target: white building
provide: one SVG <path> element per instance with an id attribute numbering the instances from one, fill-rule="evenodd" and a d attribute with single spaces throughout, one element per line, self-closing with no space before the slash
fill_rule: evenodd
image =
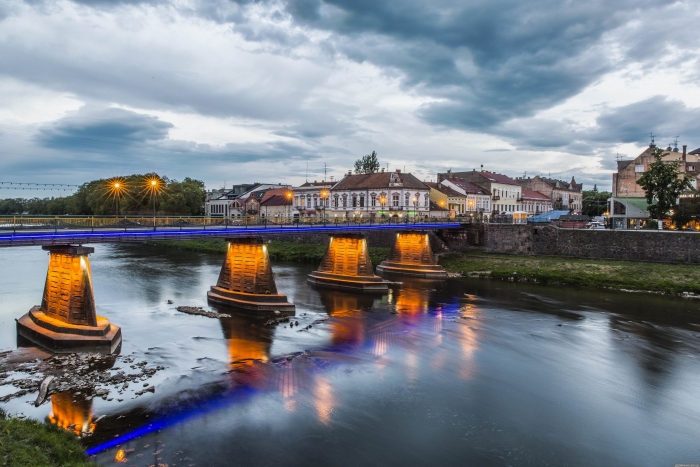
<path id="1" fill-rule="evenodd" d="M 215 199 L 210 199 L 205 202 L 205 215 L 208 217 L 245 217 L 249 215 L 257 215 L 259 202 L 251 202 L 255 197 L 259 201 L 262 197 L 263 193 L 268 190 L 282 188 L 289 188 L 289 185 L 257 183 L 252 184 L 243 184 L 235 186 L 224 194 Z M 254 208 L 257 212 L 247 212 Z"/>
<path id="2" fill-rule="evenodd" d="M 330 190 L 336 182 L 307 182 L 298 187 L 292 188 L 293 194 L 293 198 L 294 216 L 303 217 L 321 217 L 324 215 L 328 217 L 331 199 L 331 194 Z"/>
<path id="3" fill-rule="evenodd" d="M 366 174 L 355 174 L 349 173 L 331 188 L 329 217 L 347 218 L 366 217 L 370 218 L 383 217 L 427 216 L 430 211 L 430 188 L 423 183 L 410 173 L 403 174 L 399 169 L 394 172 L 382 172 Z"/>

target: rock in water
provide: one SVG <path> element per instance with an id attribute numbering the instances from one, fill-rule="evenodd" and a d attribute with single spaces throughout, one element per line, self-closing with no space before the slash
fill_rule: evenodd
<path id="1" fill-rule="evenodd" d="M 35 407 L 40 406 L 46 399 L 49 387 L 49 386 L 53 381 L 55 377 L 50 375 L 45 377 L 41 384 L 38 396 L 34 403 Z"/>

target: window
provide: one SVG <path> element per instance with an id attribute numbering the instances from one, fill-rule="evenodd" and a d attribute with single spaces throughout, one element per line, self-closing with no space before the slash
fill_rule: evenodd
<path id="1" fill-rule="evenodd" d="M 337 208 L 338 207 L 339 207 L 338 201 L 339 197 L 338 195 L 334 195 L 334 202 L 333 206 Z"/>
<path id="2" fill-rule="evenodd" d="M 399 203 L 400 195 L 396 193 L 392 195 L 392 200 L 394 208 L 395 207 L 399 207 Z"/>
<path id="3" fill-rule="evenodd" d="M 357 207 L 357 197 L 358 196 L 354 195 L 352 197 L 352 207 Z"/>
<path id="4" fill-rule="evenodd" d="M 310 208 L 311 206 L 311 196 L 309 195 L 308 194 L 306 198 L 307 202 L 307 208 Z"/>
<path id="5" fill-rule="evenodd" d="M 376 195 L 374 194 L 372 194 L 370 198 L 371 207 L 376 207 Z"/>
<path id="6" fill-rule="evenodd" d="M 425 207 L 429 207 L 429 194 L 425 194 L 424 199 L 424 205 Z"/>
<path id="7" fill-rule="evenodd" d="M 644 171 L 644 165 L 642 164 L 638 164 L 636 165 L 635 166 L 635 173 L 643 173 Z"/>
<path id="8" fill-rule="evenodd" d="M 359 205 L 361 208 L 365 206 L 365 199 L 364 195 L 361 195 L 359 199 Z"/>
<path id="9" fill-rule="evenodd" d="M 410 206 L 410 201 L 409 203 L 410 195 L 411 194 L 407 193 L 405 195 L 405 199 L 404 206 Z"/>
<path id="10" fill-rule="evenodd" d="M 345 193 L 342 198 L 342 207 L 345 208 L 347 207 L 347 196 Z"/>

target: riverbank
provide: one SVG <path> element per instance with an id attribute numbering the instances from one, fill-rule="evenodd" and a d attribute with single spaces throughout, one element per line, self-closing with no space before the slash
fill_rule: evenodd
<path id="1" fill-rule="evenodd" d="M 320 263 L 327 249 L 327 244 L 315 244 L 288 242 L 272 240 L 268 245 L 268 253 L 271 259 L 277 261 L 282 261 L 312 263 Z M 212 253 L 226 253 L 226 242 L 222 239 L 197 239 L 195 240 L 161 241 L 156 241 L 146 242 L 150 245 Z M 388 247 L 372 247 L 368 247 L 369 253 L 372 263 L 376 265 L 387 258 L 390 250 Z"/>
<path id="2" fill-rule="evenodd" d="M 656 263 L 526 256 L 477 252 L 454 253 L 441 256 L 439 262 L 448 272 L 461 273 L 466 277 L 500 280 L 531 282 L 555 285 L 567 285 L 579 287 L 649 292 L 673 295 L 695 294 L 700 296 L 700 267 L 693 265 L 660 264 Z M 312 263 L 319 264 L 327 248 L 326 244 L 311 244 L 277 241 L 273 240 L 267 247 L 271 260 Z M 226 251 L 226 243 L 222 238 L 178 241 L 153 241 L 151 245 L 222 254 Z M 372 262 L 375 266 L 387 258 L 390 248 L 369 246 L 369 251 Z"/>
<path id="3" fill-rule="evenodd" d="M 84 453 L 84 448 L 74 435 L 55 426 L 32 420 L 10 417 L 0 408 L 0 459 L 2 465 L 32 467 L 89 467 L 94 465 Z"/>
<path id="4" fill-rule="evenodd" d="M 659 293 L 673 295 L 700 294 L 700 268 L 696 265 L 681 265 L 617 261 L 524 256 L 499 254 L 487 254 L 479 252 L 449 254 L 441 257 L 440 263 L 448 272 L 459 272 L 468 277 L 562 285 L 591 288 L 598 288 Z"/>

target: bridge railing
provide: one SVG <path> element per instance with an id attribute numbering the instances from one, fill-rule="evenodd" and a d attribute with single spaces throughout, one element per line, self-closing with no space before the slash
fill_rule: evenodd
<path id="1" fill-rule="evenodd" d="M 147 229 L 154 230 L 215 229 L 227 229 L 257 227 L 277 227 L 300 228 L 307 226 L 325 226 L 402 225 L 411 225 L 449 223 L 454 223 L 456 219 L 444 218 L 435 218 L 426 216 L 382 217 L 361 216 L 347 217 L 271 217 L 259 216 L 235 217 L 171 216 L 35 216 L 0 216 L 0 231 L 10 231 L 14 232 L 44 230 L 79 230 L 84 231 L 107 230 L 134 230 Z"/>

